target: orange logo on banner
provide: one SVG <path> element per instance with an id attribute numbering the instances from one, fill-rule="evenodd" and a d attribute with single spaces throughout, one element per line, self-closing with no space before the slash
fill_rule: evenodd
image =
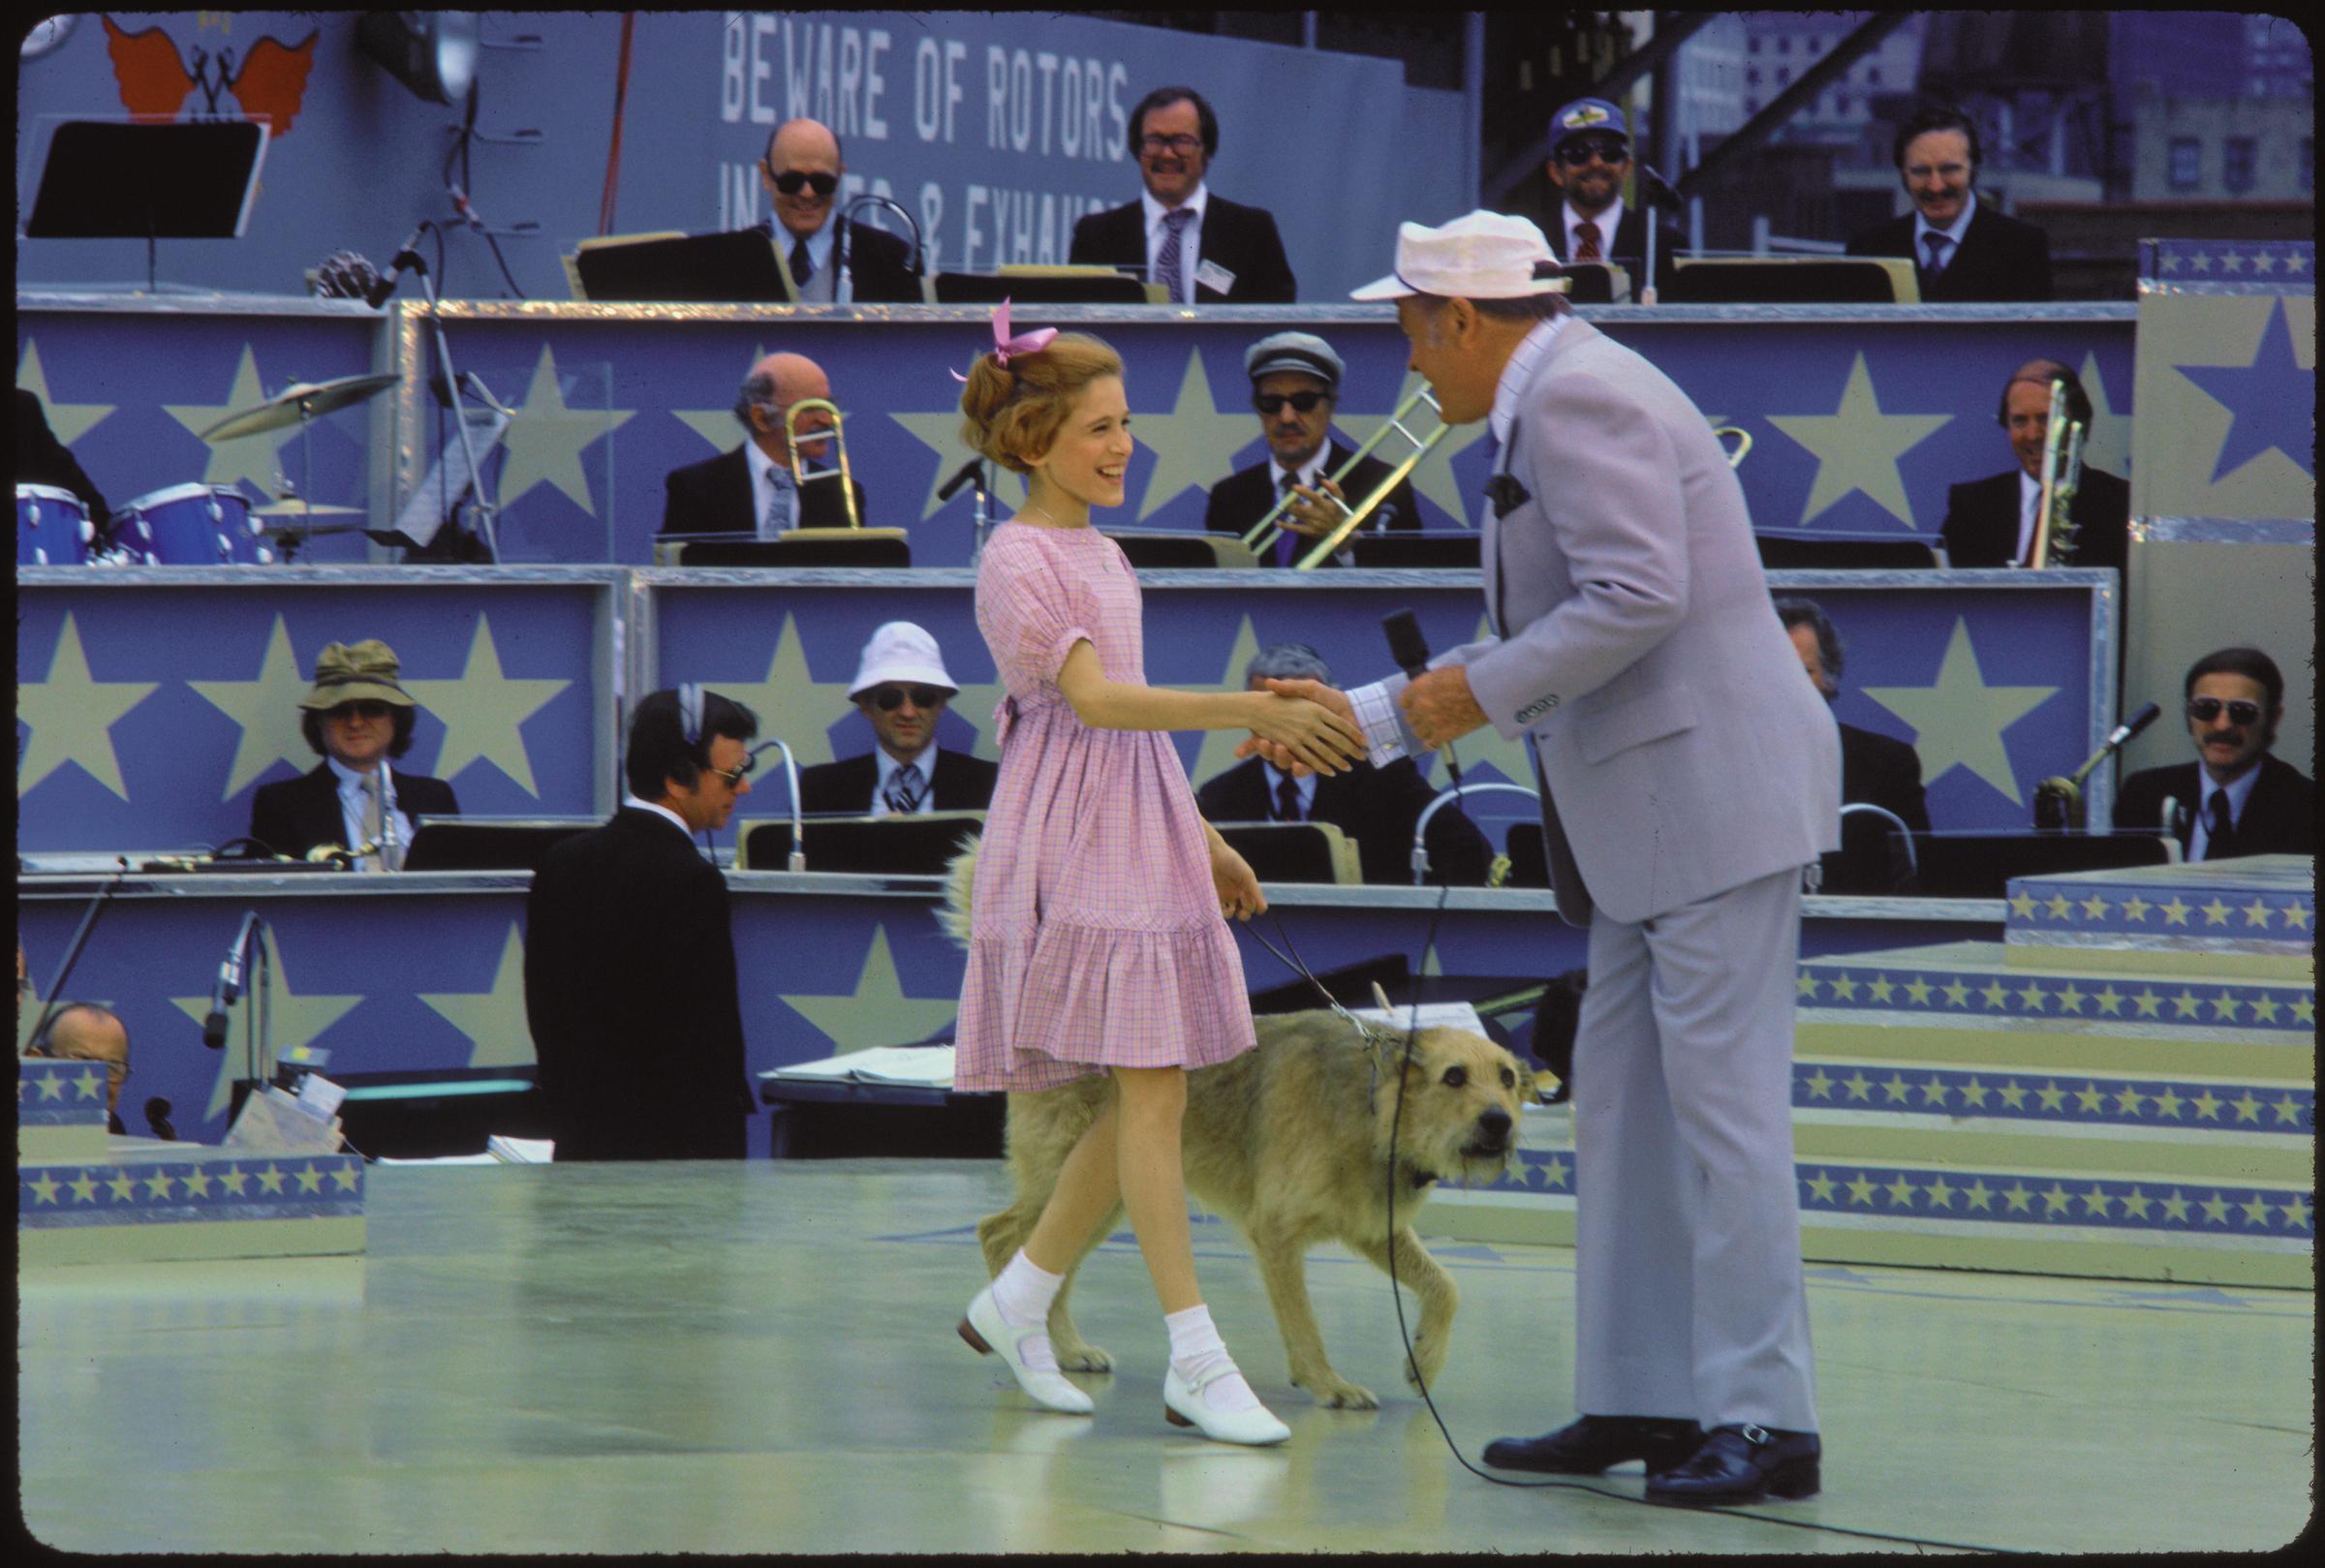
<path id="1" fill-rule="evenodd" d="M 206 102 L 199 116 L 205 119 L 232 118 L 219 110 L 220 94 L 232 94 L 245 118 L 269 120 L 273 138 L 287 135 L 300 108 L 312 65 L 317 32 L 294 46 L 264 37 L 253 44 L 237 69 L 232 48 L 221 48 L 215 56 L 200 46 L 193 47 L 190 71 L 177 44 L 158 26 L 128 35 L 106 15 L 107 42 L 124 107 L 134 115 L 170 119 L 178 117 L 191 94 L 199 88 Z"/>

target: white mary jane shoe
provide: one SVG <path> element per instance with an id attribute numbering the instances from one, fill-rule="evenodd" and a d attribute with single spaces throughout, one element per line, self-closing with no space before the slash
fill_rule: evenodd
<path id="1" fill-rule="evenodd" d="M 1204 1389 L 1224 1376 L 1235 1374 L 1233 1363 L 1224 1361 L 1198 1383 L 1190 1385 L 1173 1364 L 1166 1371 L 1163 1387 L 1166 1420 L 1174 1426 L 1193 1427 L 1214 1440 L 1258 1447 L 1280 1443 L 1289 1438 L 1290 1430 L 1262 1405 L 1239 1412 L 1222 1412 L 1211 1409 L 1203 1397 Z"/>
<path id="2" fill-rule="evenodd" d="M 1023 1347 L 1029 1341 L 1047 1338 L 1045 1328 L 1018 1331 L 1005 1322 L 988 1284 L 973 1300 L 957 1331 L 964 1341 L 980 1354 L 999 1354 L 1025 1393 L 1049 1409 L 1068 1414 L 1091 1414 L 1095 1408 L 1093 1399 L 1057 1370 L 1032 1368 L 1024 1360 Z"/>

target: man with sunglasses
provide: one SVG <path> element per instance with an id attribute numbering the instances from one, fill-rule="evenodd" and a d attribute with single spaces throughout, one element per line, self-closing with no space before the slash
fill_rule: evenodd
<path id="1" fill-rule="evenodd" d="M 878 744 L 871 753 L 802 770 L 798 776 L 802 813 L 887 815 L 984 810 L 990 804 L 998 764 L 935 745 L 937 724 L 958 686 L 950 680 L 934 636 L 915 624 L 896 620 L 878 627 L 863 647 L 850 696 L 872 727 Z"/>
<path id="2" fill-rule="evenodd" d="M 277 854 L 300 859 L 319 846 L 378 846 L 353 862 L 357 871 L 399 870 L 418 816 L 458 815 L 453 789 L 444 781 L 391 769 L 388 761 L 405 755 L 412 744 L 417 705 L 399 683 L 399 662 L 391 648 L 376 638 L 351 644 L 331 643 L 319 654 L 311 691 L 300 700 L 302 735 L 324 761 L 303 777 L 262 785 L 253 796 L 250 835 Z"/>
<path id="3" fill-rule="evenodd" d="M 870 225 L 835 221 L 836 197 L 846 169 L 837 137 L 820 122 L 800 117 L 784 123 L 771 132 L 759 170 L 771 201 L 772 217 L 761 224 L 781 247 L 802 303 L 923 303 L 920 281 L 911 270 L 908 243 Z M 845 270 L 836 263 L 842 254 L 848 261 Z"/>
<path id="4" fill-rule="evenodd" d="M 2258 648 L 2230 647 L 2209 654 L 2191 665 L 2184 681 L 2185 714 L 2198 761 L 2140 771 L 2125 781 L 2115 805 L 2114 825 L 2119 830 L 2167 830 L 2180 841 L 2186 861 L 2208 861 L 2269 853 L 2315 854 L 2315 797 L 2314 782 L 2271 753 L 2283 714 L 2283 676 L 2272 659 Z M 2171 821 L 2164 820 L 2165 802 L 2172 803 Z"/>
<path id="5" fill-rule="evenodd" d="M 809 411 L 796 419 L 796 449 L 787 426 L 790 410 L 804 400 L 832 400 L 829 379 L 818 363 L 798 354 L 777 353 L 758 360 L 740 387 L 732 410 L 749 439 L 729 452 L 674 470 L 666 475 L 665 537 L 691 537 L 708 534 L 744 534 L 770 540 L 797 527 L 845 527 L 849 518 L 838 485 L 846 482 L 853 492 L 858 516 L 868 522 L 863 487 L 852 478 L 801 477 L 807 462 L 827 459 L 831 416 L 823 411 Z"/>
<path id="6" fill-rule="evenodd" d="M 1305 332 L 1285 331 L 1264 338 L 1249 347 L 1245 357 L 1268 459 L 1222 479 L 1210 492 L 1205 524 L 1212 533 L 1245 535 L 1287 493 L 1293 501 L 1282 517 L 1283 532 L 1261 552 L 1261 567 L 1289 567 L 1338 525 L 1342 512 L 1335 500 L 1353 506 L 1368 496 L 1393 472 L 1390 464 L 1371 455 L 1355 466 L 1344 487 L 1327 477 L 1347 463 L 1351 451 L 1327 438 L 1345 364 L 1325 339 Z M 1410 479 L 1400 483 L 1361 527 L 1366 531 L 1419 528 L 1417 507 Z M 1347 548 L 1326 558 L 1325 565 L 1347 565 L 1351 553 Z"/>
<path id="7" fill-rule="evenodd" d="M 1598 98 L 1583 98 L 1565 106 L 1552 118 L 1552 147 L 1544 168 L 1547 178 L 1563 195 L 1555 231 L 1564 240 L 1559 252 L 1572 261 L 1615 263 L 1628 269 L 1634 289 L 1643 286 L 1648 212 L 1627 206 L 1621 192 L 1631 171 L 1631 152 L 1624 113 L 1618 106 Z M 1657 239 L 1658 272 L 1665 267 L 1684 242 L 1676 227 L 1658 222 Z"/>
<path id="8" fill-rule="evenodd" d="M 693 840 L 726 826 L 740 797 L 748 793 L 757 717 L 743 705 L 698 686 L 653 692 L 637 704 L 623 755 L 627 796 L 605 825 L 558 843 L 536 874 L 527 899 L 524 978 L 527 1014 L 558 1160 L 739 1158 L 753 1103 L 746 1069 L 728 887 L 723 876 Z"/>
<path id="9" fill-rule="evenodd" d="M 1145 191 L 1137 201 L 1083 216 L 1075 225 L 1069 254 L 1070 263 L 1117 265 L 1164 288 L 1169 301 L 1182 304 L 1295 302 L 1297 286 L 1274 218 L 1266 209 L 1234 202 L 1208 192 L 1204 178 L 1219 144 L 1218 120 L 1210 105 L 1191 87 L 1167 86 L 1152 90 L 1134 108 L 1127 122 L 1127 149 L 1138 166 Z"/>

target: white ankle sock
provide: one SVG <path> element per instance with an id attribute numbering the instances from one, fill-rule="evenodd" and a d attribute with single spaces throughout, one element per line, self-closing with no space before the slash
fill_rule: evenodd
<path id="1" fill-rule="evenodd" d="M 1065 1277 L 1041 1269 L 1020 1248 L 993 1282 L 993 1298 L 1005 1320 L 1018 1327 L 1045 1326 L 1048 1312 Z"/>
<path id="2" fill-rule="evenodd" d="M 1170 1342 L 1170 1360 L 1187 1382 L 1195 1383 L 1223 1363 L 1227 1369 L 1197 1396 L 1210 1407 L 1225 1414 L 1256 1408 L 1261 1404 L 1234 1366 L 1204 1304 L 1181 1311 L 1164 1315 Z"/>

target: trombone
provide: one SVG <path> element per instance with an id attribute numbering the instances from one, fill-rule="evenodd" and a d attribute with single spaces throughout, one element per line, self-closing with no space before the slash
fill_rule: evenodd
<path id="1" fill-rule="evenodd" d="M 784 430 L 794 479 L 803 493 L 808 482 L 837 479 L 840 483 L 848 529 L 861 528 L 845 442 L 842 412 L 830 399 L 801 399 L 786 409 Z M 803 414 L 820 411 L 829 415 L 831 422 L 828 432 L 817 429 L 807 433 L 810 440 L 831 439 L 837 449 L 837 468 L 810 472 L 803 467 L 798 449 L 797 420 Z"/>
<path id="2" fill-rule="evenodd" d="M 1356 506 L 1350 508 L 1345 501 L 1335 500 L 1345 514 L 1333 532 L 1318 541 L 1310 552 L 1294 563 L 1296 569 L 1312 569 L 1331 555 L 1383 503 L 1391 492 L 1446 435 L 1451 427 L 1442 421 L 1440 405 L 1425 384 L 1403 400 L 1382 424 L 1328 477 L 1333 484 L 1342 485 L 1378 445 L 1393 433 L 1415 448 Z M 1256 556 L 1272 548 L 1285 531 L 1279 521 L 1293 503 L 1293 494 L 1287 491 L 1243 538 L 1243 544 Z M 1425 404 L 1440 423 L 1424 437 L 1416 436 L 1402 422 L 1413 413 L 1416 404 Z"/>
<path id="3" fill-rule="evenodd" d="M 1748 430 L 1738 426 L 1717 426 L 1711 431 L 1716 440 L 1729 436 L 1736 437 L 1737 444 L 1734 449 L 1725 453 L 1731 470 L 1739 468 L 1752 447 L 1754 440 Z"/>
<path id="4" fill-rule="evenodd" d="M 2051 564 L 2054 554 L 2062 566 L 2070 563 L 2075 547 L 2075 527 L 2068 514 L 2073 497 L 2079 485 L 2085 426 L 2082 421 L 2062 418 L 2067 394 L 2063 379 L 2052 379 L 2042 462 L 2042 480 L 2031 560 L 2032 567 L 2039 569 Z"/>

